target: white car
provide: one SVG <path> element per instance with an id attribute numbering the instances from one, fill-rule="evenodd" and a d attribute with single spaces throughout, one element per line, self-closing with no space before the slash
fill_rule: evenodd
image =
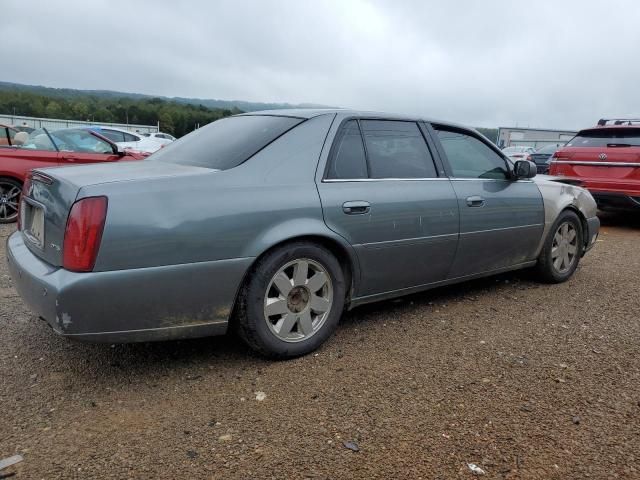
<path id="1" fill-rule="evenodd" d="M 130 148 L 141 152 L 152 153 L 162 148 L 163 144 L 155 139 L 149 138 L 137 133 L 134 133 L 126 130 L 113 127 L 93 126 L 90 129 L 112 141 L 123 148 Z"/>
<path id="2" fill-rule="evenodd" d="M 508 158 L 514 162 L 520 160 L 531 160 L 531 154 L 535 153 L 535 148 L 528 146 L 511 146 L 503 149 L 502 151 Z"/>
<path id="3" fill-rule="evenodd" d="M 161 132 L 155 132 L 153 133 L 143 133 L 141 134 L 145 137 L 150 138 L 162 144 L 162 145 L 166 145 L 176 140 L 176 138 L 169 134 Z"/>

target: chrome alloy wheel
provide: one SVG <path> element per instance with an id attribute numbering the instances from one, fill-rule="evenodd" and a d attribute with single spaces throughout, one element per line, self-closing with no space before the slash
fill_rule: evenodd
<path id="1" fill-rule="evenodd" d="M 563 222 L 558 228 L 554 236 L 551 251 L 551 255 L 554 268 L 557 272 L 562 274 L 567 272 L 574 264 L 578 251 L 578 236 L 574 225 L 569 222 Z"/>
<path id="2" fill-rule="evenodd" d="M 0 221 L 4 221 L 6 222 L 15 220 L 18 215 L 18 206 L 21 189 L 20 187 L 11 182 L 0 180 Z"/>
<path id="3" fill-rule="evenodd" d="M 328 317 L 333 303 L 333 288 L 329 274 L 323 266 L 314 260 L 304 258 L 291 261 L 280 268 L 270 281 L 266 290 L 264 300 L 264 316 L 270 330 L 278 339 L 288 342 L 298 342 L 308 339 L 320 330 Z"/>

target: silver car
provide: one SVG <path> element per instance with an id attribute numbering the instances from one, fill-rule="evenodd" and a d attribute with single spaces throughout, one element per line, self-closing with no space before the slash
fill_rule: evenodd
<path id="1" fill-rule="evenodd" d="M 132 342 L 218 335 L 233 329 L 254 349 L 267 356 L 283 358 L 305 354 L 317 348 L 332 334 L 345 308 L 510 270 L 533 268 L 545 282 L 562 282 L 572 276 L 583 254 L 594 245 L 599 228 L 595 202 L 587 190 L 549 178 L 536 177 L 536 166 L 529 161 L 509 162 L 500 150 L 475 131 L 458 125 L 405 116 L 342 110 L 281 110 L 232 116 L 215 122 L 173 143 L 143 161 L 35 170 L 24 187 L 19 230 L 8 238 L 8 261 L 15 286 L 28 305 L 58 333 L 70 338 L 102 342 Z"/>

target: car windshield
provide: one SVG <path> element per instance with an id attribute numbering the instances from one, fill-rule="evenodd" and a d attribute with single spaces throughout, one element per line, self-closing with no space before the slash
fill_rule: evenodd
<path id="1" fill-rule="evenodd" d="M 513 147 L 508 147 L 504 149 L 503 148 L 503 153 L 507 154 L 508 155 L 514 153 L 521 153 L 525 151 L 527 147 L 519 146 L 511 146 Z"/>
<path id="2" fill-rule="evenodd" d="M 87 130 L 74 128 L 52 131 L 42 128 L 33 131 L 21 147 L 25 149 L 52 151 L 61 151 L 85 153 L 113 154 L 113 148 L 111 144 L 104 140 L 92 134 Z"/>
<path id="3" fill-rule="evenodd" d="M 551 154 L 556 153 L 554 152 L 563 146 L 561 145 L 551 144 L 553 145 L 547 145 L 542 147 L 538 149 L 535 153 L 542 154 Z"/>
<path id="4" fill-rule="evenodd" d="M 225 170 L 238 166 L 284 133 L 301 123 L 304 119 L 291 117 L 262 115 L 241 115 L 221 119 L 211 123 L 171 143 L 151 156 L 148 161 L 155 161 L 202 167 L 220 170 Z"/>
<path id="5" fill-rule="evenodd" d="M 632 128 L 602 128 L 604 129 L 585 130 L 578 133 L 572 140 L 567 143 L 566 147 L 605 147 L 608 145 L 621 145 L 640 146 L 640 129 Z"/>

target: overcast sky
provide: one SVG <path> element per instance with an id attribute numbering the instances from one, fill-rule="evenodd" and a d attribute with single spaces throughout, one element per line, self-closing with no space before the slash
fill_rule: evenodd
<path id="1" fill-rule="evenodd" d="M 640 114 L 640 5 L 637 0 L 579 1 L 491 1 L 277 0 L 182 1 L 150 0 L 63 0 L 33 3 L 22 0 L 2 0 L 0 19 L 0 80 L 56 87 L 115 90 L 159 95 L 292 103 L 309 102 L 364 109 L 411 113 L 485 127 L 518 125 L 536 127 L 577 128 L 593 125 L 601 116 Z"/>

